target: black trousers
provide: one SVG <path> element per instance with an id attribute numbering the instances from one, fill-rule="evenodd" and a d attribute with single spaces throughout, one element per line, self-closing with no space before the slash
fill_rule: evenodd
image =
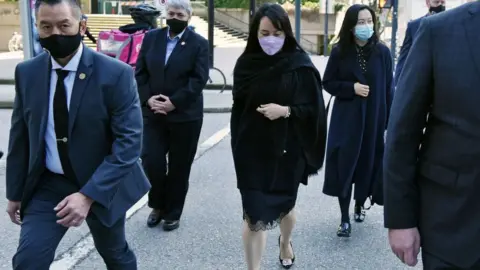
<path id="1" fill-rule="evenodd" d="M 78 187 L 63 176 L 46 171 L 42 176 L 41 182 L 31 200 L 25 209 L 21 227 L 19 245 L 12 261 L 12 268 L 15 270 L 49 270 L 51 264 L 54 260 L 56 250 L 61 240 L 68 229 L 57 223 L 58 218 L 54 209 L 57 204 L 67 196 L 78 191 Z M 87 217 L 86 222 L 92 235 L 96 249 L 104 260 L 108 270 L 137 270 L 137 263 L 135 255 L 128 245 L 125 236 L 125 218 L 121 219 L 111 227 L 106 227 L 97 219 L 95 215 L 91 214 Z"/>
<path id="2" fill-rule="evenodd" d="M 183 211 L 185 201 L 188 190 L 191 167 L 197 150 L 198 142 L 203 122 L 203 119 L 192 121 L 175 123 L 167 122 L 165 119 L 145 118 L 142 162 L 145 171 L 150 181 L 152 187 L 149 193 L 149 207 L 163 211 L 164 220 L 179 220 Z M 167 162 L 167 153 L 168 155 L 168 165 Z"/>
<path id="3" fill-rule="evenodd" d="M 427 252 L 422 251 L 422 255 L 423 267 L 424 270 L 480 270 L 480 261 L 478 261 L 475 265 L 470 268 L 461 268 L 457 266 L 452 265 L 432 255 Z"/>

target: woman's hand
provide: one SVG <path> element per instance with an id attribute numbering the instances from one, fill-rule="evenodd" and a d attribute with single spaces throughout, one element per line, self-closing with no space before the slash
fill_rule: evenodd
<path id="1" fill-rule="evenodd" d="M 355 83 L 354 86 L 355 94 L 362 97 L 367 97 L 369 94 L 369 87 L 368 85 L 364 85 L 359 83 Z"/>
<path id="2" fill-rule="evenodd" d="M 259 105 L 261 106 L 257 108 L 257 111 L 261 113 L 270 120 L 275 120 L 281 117 L 286 117 L 288 114 L 289 108 L 285 106 L 282 106 L 277 104 L 269 103 L 271 104 Z"/>

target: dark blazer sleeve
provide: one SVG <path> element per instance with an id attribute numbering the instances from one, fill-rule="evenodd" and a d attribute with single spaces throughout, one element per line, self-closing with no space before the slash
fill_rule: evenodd
<path id="1" fill-rule="evenodd" d="M 152 35 L 156 31 L 146 33 L 143 41 L 141 47 L 137 60 L 135 70 L 135 76 L 137 83 L 140 102 L 142 106 L 146 106 L 147 101 L 151 97 L 152 93 L 149 84 L 150 75 L 147 67 L 146 60 L 146 54 L 152 42 Z"/>
<path id="2" fill-rule="evenodd" d="M 397 229 L 413 228 L 418 226 L 419 198 L 416 176 L 419 149 L 423 136 L 423 131 L 432 100 L 433 84 L 433 58 L 432 53 L 434 44 L 431 39 L 429 20 L 425 18 L 422 22 L 406 63 L 408 67 L 400 79 L 392 106 L 388 129 L 384 161 L 384 196 L 385 200 L 384 211 L 384 224 L 386 228 Z"/>
<path id="3" fill-rule="evenodd" d="M 195 64 L 188 84 L 183 88 L 176 91 L 173 95 L 169 97 L 173 105 L 178 109 L 182 109 L 189 106 L 193 102 L 197 99 L 197 98 L 202 92 L 207 82 L 209 74 L 209 54 L 208 41 L 203 38 L 197 37 L 199 43 L 198 50 L 195 57 L 193 60 Z"/>
<path id="4" fill-rule="evenodd" d="M 23 195 L 24 187 L 29 167 L 29 142 L 28 131 L 24 116 L 22 97 L 20 89 L 21 78 L 18 76 L 21 72 L 19 70 L 19 66 L 17 66 L 15 70 L 15 93 L 16 91 L 11 119 L 11 126 L 10 131 L 8 152 L 6 166 L 6 196 L 9 201 L 21 201 Z"/>
<path id="5" fill-rule="evenodd" d="M 341 62 L 339 47 L 335 47 L 332 51 L 328 61 L 324 75 L 323 82 L 324 89 L 330 94 L 338 98 L 349 99 L 354 98 L 355 96 L 354 86 L 355 82 L 349 81 L 344 81 L 339 78 L 339 69 Z"/>
<path id="6" fill-rule="evenodd" d="M 392 59 L 390 50 L 387 48 L 385 48 L 384 56 L 386 64 L 386 94 L 387 118 L 386 127 L 388 126 L 389 116 L 394 95 L 395 87 L 393 76 L 393 59 Z"/>
<path id="7" fill-rule="evenodd" d="M 137 88 L 133 72 L 130 67 L 124 67 L 124 69 L 118 77 L 118 82 L 112 87 L 110 96 L 106 102 L 111 118 L 111 129 L 113 136 L 113 141 L 111 154 L 106 157 L 80 192 L 89 197 L 106 208 L 109 208 L 111 202 L 117 191 L 120 179 L 126 179 L 123 181 L 136 181 L 135 177 L 124 177 L 131 172 L 133 167 L 138 161 L 140 157 L 142 144 L 142 132 L 143 126 L 142 115 Z"/>
<path id="8" fill-rule="evenodd" d="M 395 71 L 395 85 L 397 85 L 407 57 L 408 55 L 413 42 L 412 24 L 408 22 L 407 28 L 403 42 L 402 47 L 401 45 L 400 53 L 398 58 L 397 65 Z"/>

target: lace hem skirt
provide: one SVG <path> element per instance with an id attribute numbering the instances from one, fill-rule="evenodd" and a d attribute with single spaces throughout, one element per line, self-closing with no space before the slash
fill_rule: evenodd
<path id="1" fill-rule="evenodd" d="M 287 194 L 285 193 L 269 193 L 257 190 L 240 190 L 242 200 L 243 214 L 243 218 L 247 223 L 251 231 L 264 231 L 273 229 L 277 227 L 285 216 L 295 207 L 298 188 L 295 192 Z"/>

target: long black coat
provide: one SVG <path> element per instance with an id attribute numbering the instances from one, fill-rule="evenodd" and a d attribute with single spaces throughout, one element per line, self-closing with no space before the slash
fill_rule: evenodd
<path id="1" fill-rule="evenodd" d="M 384 148 L 384 132 L 387 125 L 389 112 L 393 95 L 393 79 L 392 62 L 389 49 L 385 45 L 378 43 L 373 47 L 368 61 L 367 72 L 363 74 L 357 59 L 356 48 L 352 46 L 351 50 L 341 54 L 338 46 L 333 49 L 327 65 L 324 77 L 324 89 L 335 97 L 330 124 L 326 156 L 326 164 L 325 179 L 323 191 L 327 195 L 339 197 L 345 197 L 351 184 L 355 183 L 354 199 L 365 199 L 371 195 L 375 184 L 381 183 L 382 177 L 382 163 Z M 355 95 L 354 86 L 356 82 L 370 86 L 369 96 L 366 98 Z"/>

